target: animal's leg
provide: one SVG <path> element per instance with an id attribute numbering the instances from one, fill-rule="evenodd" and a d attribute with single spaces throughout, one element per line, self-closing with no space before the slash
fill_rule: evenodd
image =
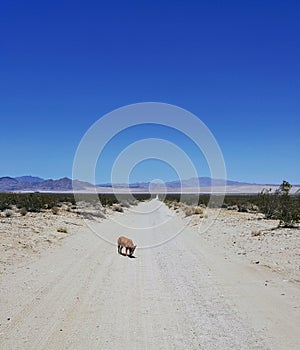
<path id="1" fill-rule="evenodd" d="M 130 249 L 126 247 L 126 256 L 128 256 L 128 249 Z"/>
<path id="2" fill-rule="evenodd" d="M 118 245 L 118 254 L 120 254 L 120 245 Z"/>

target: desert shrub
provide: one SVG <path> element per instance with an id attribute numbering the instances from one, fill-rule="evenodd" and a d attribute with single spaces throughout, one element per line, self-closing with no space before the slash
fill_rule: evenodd
<path id="1" fill-rule="evenodd" d="M 57 215 L 59 211 L 59 208 L 55 206 L 54 205 L 51 209 L 52 213 L 55 215 Z"/>
<path id="2" fill-rule="evenodd" d="M 259 210 L 258 206 L 255 204 L 247 201 L 247 202 L 242 203 L 238 204 L 238 211 L 241 212 L 258 212 Z"/>
<path id="3" fill-rule="evenodd" d="M 248 208 L 247 204 L 241 204 L 239 205 L 238 206 L 238 211 L 241 212 L 248 212 Z"/>
<path id="4" fill-rule="evenodd" d="M 102 205 L 105 206 L 112 206 L 114 204 L 118 203 L 118 201 L 114 194 L 99 194 L 99 199 Z"/>
<path id="5" fill-rule="evenodd" d="M 5 213 L 5 217 L 10 218 L 13 214 L 14 213 L 10 210 L 6 210 Z"/>
<path id="6" fill-rule="evenodd" d="M 9 208 L 9 206 L 15 206 L 19 209 L 24 208 L 31 212 L 38 212 L 44 209 L 50 209 L 55 206 L 57 206 L 59 201 L 66 200 L 70 203 L 74 198 L 73 194 L 68 194 L 42 193 L 0 193 L 0 210 L 4 210 Z"/>
<path id="7" fill-rule="evenodd" d="M 194 214 L 199 215 L 203 214 L 203 211 L 201 207 L 198 206 L 194 208 Z"/>
<path id="8" fill-rule="evenodd" d="M 68 233 L 68 231 L 66 227 L 58 227 L 57 230 L 57 232 L 64 233 Z"/>
<path id="9" fill-rule="evenodd" d="M 0 211 L 5 211 L 3 210 L 7 209 L 6 203 L 4 202 L 0 202 Z"/>
<path id="10" fill-rule="evenodd" d="M 29 212 L 40 212 L 41 209 L 45 207 L 44 202 L 40 196 L 29 195 L 29 196 L 24 198 L 25 200 L 25 206 Z"/>
<path id="11" fill-rule="evenodd" d="M 279 206 L 278 210 L 277 217 L 280 221 L 279 225 L 286 227 L 293 227 L 300 219 L 300 209 L 296 200 L 295 201 L 295 197 L 291 196 L 289 192 L 292 187 L 293 186 L 288 183 L 289 182 L 283 181 L 279 188 Z"/>
<path id="12" fill-rule="evenodd" d="M 184 207 L 183 208 L 183 212 L 184 212 L 186 217 L 193 215 L 202 215 L 203 213 L 203 211 L 201 207 L 197 206 L 186 206 Z"/>
<path id="13" fill-rule="evenodd" d="M 192 207 L 185 207 L 183 210 L 185 214 L 186 217 L 190 216 L 194 214 L 194 211 Z"/>
<path id="14" fill-rule="evenodd" d="M 7 193 L 3 193 L 1 194 L 0 195 L 0 210 L 3 211 L 7 209 L 10 209 L 12 204 L 15 204 L 13 200 L 13 194 Z"/>
<path id="15" fill-rule="evenodd" d="M 278 195 L 279 195 L 278 191 L 275 191 L 275 193 L 272 193 L 272 189 L 263 189 L 259 195 L 259 208 L 260 210 L 265 216 L 268 219 L 276 218 L 276 215 L 279 201 L 278 200 Z"/>
<path id="16" fill-rule="evenodd" d="M 261 235 L 261 231 L 252 231 L 251 234 L 252 237 L 260 236 Z"/>
<path id="17" fill-rule="evenodd" d="M 12 199 L 13 204 L 14 204 L 20 209 L 25 207 L 27 211 L 32 212 L 39 212 L 45 205 L 45 198 L 40 194 L 31 193 L 29 193 L 24 194 L 14 194 L 14 196 Z"/>
<path id="18" fill-rule="evenodd" d="M 19 212 L 22 216 L 25 216 L 27 213 L 28 212 L 26 208 L 24 207 L 22 207 Z"/>
<path id="19" fill-rule="evenodd" d="M 288 227 L 294 227 L 296 223 L 300 221 L 300 205 L 299 196 L 290 196 L 290 190 L 293 186 L 286 181 L 283 181 L 279 188 L 273 193 L 271 189 L 262 191 L 259 197 L 260 201 L 259 206 L 260 211 L 265 214 L 266 218 L 279 219 L 279 226 Z"/>

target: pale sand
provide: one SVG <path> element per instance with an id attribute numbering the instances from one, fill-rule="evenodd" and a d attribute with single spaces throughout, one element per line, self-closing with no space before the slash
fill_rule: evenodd
<path id="1" fill-rule="evenodd" d="M 134 260 L 118 255 L 116 245 L 107 243 L 92 232 L 82 219 L 74 214 L 44 216 L 40 214 L 19 218 L 12 218 L 9 224 L 6 217 L 0 224 L 1 239 L 7 246 L 7 227 L 12 228 L 11 247 L 5 254 L 15 253 L 17 258 L 3 258 L 1 250 L 1 266 L 5 266 L 0 277 L 0 349 L 233 349 L 299 349 L 300 299 L 299 257 L 300 237 L 298 230 L 281 230 L 269 231 L 253 238 L 250 233 L 255 230 L 264 230 L 274 227 L 278 223 L 261 219 L 259 214 L 237 213 L 223 209 L 215 222 L 206 232 L 199 234 L 198 230 L 200 218 L 185 218 L 154 200 L 138 204 L 133 211 L 126 209 L 124 213 L 109 214 L 107 219 L 88 220 L 90 225 L 96 233 L 113 242 L 121 234 L 130 236 L 138 246 Z M 62 240 L 60 235 L 53 238 L 53 243 L 35 243 L 35 252 L 30 248 L 21 248 L 17 245 L 32 245 L 32 234 L 41 237 L 57 236 L 56 227 L 63 225 L 68 228 L 67 238 Z M 166 243 L 153 248 L 144 249 L 140 247 L 168 240 L 181 228 L 181 233 Z M 15 235 L 19 235 L 25 242 L 16 244 Z M 25 257 L 18 254 L 19 250 L 26 251 Z M 22 223 L 30 226 L 30 230 L 24 229 Z M 207 221 L 213 211 L 207 210 L 208 215 Z M 135 230 L 127 226 L 140 227 Z"/>

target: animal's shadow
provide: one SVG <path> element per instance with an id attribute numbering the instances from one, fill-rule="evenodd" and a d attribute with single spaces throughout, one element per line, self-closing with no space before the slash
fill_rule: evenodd
<path id="1" fill-rule="evenodd" d="M 128 255 L 127 257 L 133 259 L 137 258 L 136 257 L 132 255 Z M 119 254 L 121 255 L 125 257 L 126 257 L 126 254 L 122 252 Z"/>

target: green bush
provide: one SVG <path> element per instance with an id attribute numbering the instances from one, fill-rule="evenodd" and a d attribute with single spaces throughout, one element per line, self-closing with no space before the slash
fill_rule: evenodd
<path id="1" fill-rule="evenodd" d="M 19 212 L 20 212 L 21 215 L 24 216 L 26 215 L 28 211 L 27 210 L 25 207 L 22 207 Z"/>
<path id="2" fill-rule="evenodd" d="M 265 214 L 266 218 L 276 219 L 279 220 L 279 226 L 288 227 L 294 227 L 296 223 L 298 223 L 300 219 L 300 203 L 299 196 L 294 196 L 290 195 L 290 191 L 293 186 L 286 181 L 283 181 L 279 188 L 273 193 L 271 189 L 263 190 L 259 196 L 259 201 L 258 205 L 261 212 Z"/>

